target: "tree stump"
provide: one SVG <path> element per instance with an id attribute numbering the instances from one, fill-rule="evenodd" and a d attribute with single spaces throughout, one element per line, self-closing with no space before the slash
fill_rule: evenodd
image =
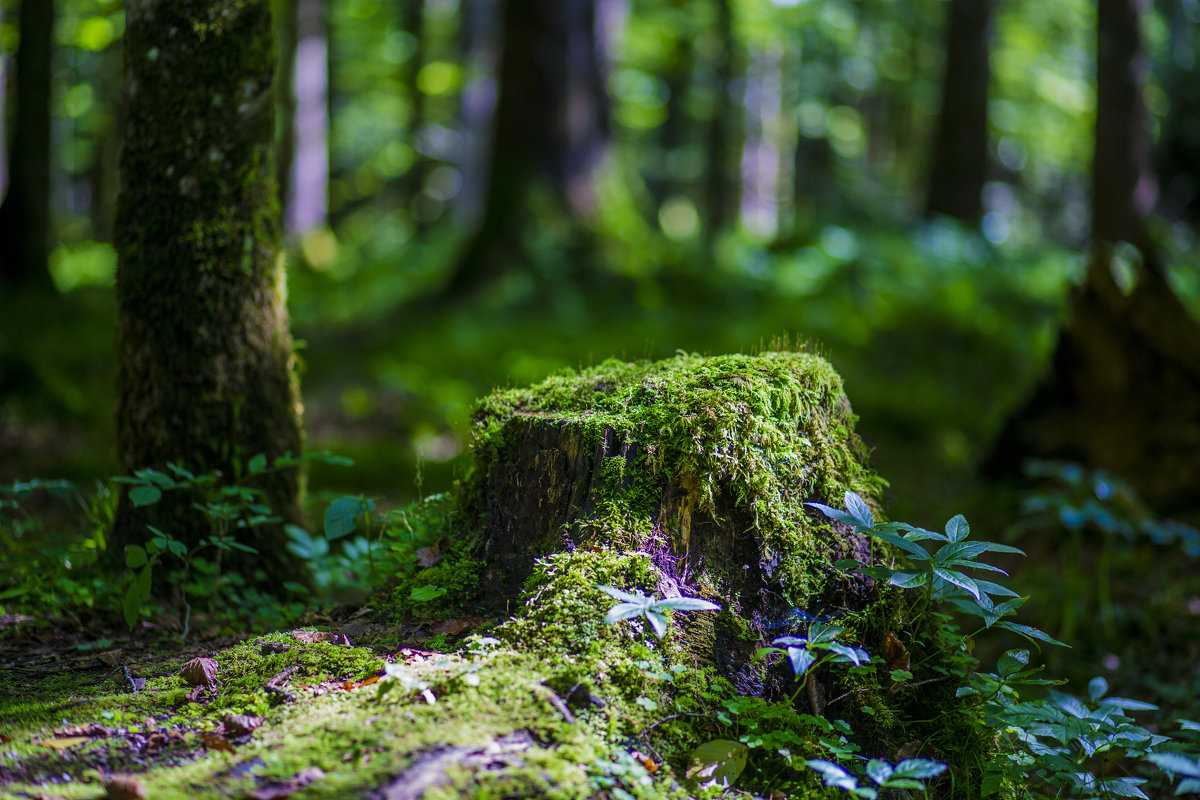
<path id="1" fill-rule="evenodd" d="M 841 506 L 845 491 L 855 491 L 872 503 L 883 482 L 872 473 L 839 377 L 825 360 L 806 353 L 770 352 L 755 356 L 679 356 L 662 362 L 634 364 L 611 361 L 580 373 L 554 377 L 537 386 L 498 392 L 482 402 L 475 424 L 476 470 L 468 483 L 463 506 L 485 563 L 482 591 L 485 604 L 500 613 L 519 593 L 539 558 L 558 552 L 584 550 L 646 553 L 655 568 L 659 597 L 696 596 L 722 604 L 721 613 L 677 615 L 684 646 L 698 663 L 712 664 L 744 694 L 772 695 L 771 679 L 749 664 L 755 649 L 773 637 L 807 629 L 811 620 L 861 611 L 877 594 L 869 578 L 847 576 L 831 566 L 841 557 L 870 561 L 870 543 L 805 506 L 809 500 Z"/>

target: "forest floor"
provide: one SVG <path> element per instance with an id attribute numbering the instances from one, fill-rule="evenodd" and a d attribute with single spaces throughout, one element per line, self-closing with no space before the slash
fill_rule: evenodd
<path id="1" fill-rule="evenodd" d="M 368 743 L 399 736 L 399 726 L 411 737 L 412 722 L 396 713 L 381 714 L 379 682 L 387 664 L 403 665 L 415 682 L 464 660 L 419 647 L 432 636 L 427 627 L 378 624 L 362 609 L 338 619 L 313 613 L 308 621 L 322 626 L 261 635 L 220 631 L 182 643 L 176 634 L 148 623 L 133 637 L 101 623 L 73 631 L 65 621 L 55 624 L 9 615 L 0 625 L 0 796 L 30 798 L 248 797 L 263 800 L 285 797 L 316 781 L 330 784 L 328 789 L 313 788 L 305 795 L 337 797 L 350 790 L 361 795 L 403 773 L 404 748 L 378 748 Z M 443 621 L 439 630 L 465 632 L 472 621 Z M 332 729 L 367 727 L 339 742 Z M 427 688 L 413 698 L 424 706 L 437 700 Z"/>

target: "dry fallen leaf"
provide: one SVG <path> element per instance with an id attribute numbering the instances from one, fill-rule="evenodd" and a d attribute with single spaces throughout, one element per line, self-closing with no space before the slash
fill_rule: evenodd
<path id="1" fill-rule="evenodd" d="M 248 715 L 225 715 L 223 721 L 227 735 L 237 737 L 251 732 L 265 723 L 264 717 Z"/>
<path id="2" fill-rule="evenodd" d="M 144 800 L 148 795 L 146 789 L 135 776 L 123 774 L 114 774 L 102 782 L 110 800 Z"/>
<path id="3" fill-rule="evenodd" d="M 188 683 L 193 686 L 203 686 L 210 689 L 214 686 L 216 674 L 218 670 L 218 664 L 216 660 L 209 658 L 199 657 L 186 662 L 181 669 L 181 674 Z"/>
<path id="4" fill-rule="evenodd" d="M 12 738 L 6 734 L 0 732 L 0 744 L 6 744 L 12 741 Z"/>
<path id="5" fill-rule="evenodd" d="M 109 666 L 115 667 L 120 666 L 123 660 L 123 649 L 116 649 L 104 652 L 97 655 L 98 660 Z"/>
<path id="6" fill-rule="evenodd" d="M 86 736 L 75 736 L 71 737 L 52 739 L 35 742 L 38 745 L 55 749 L 68 749 L 90 741 L 90 737 Z"/>
<path id="7" fill-rule="evenodd" d="M 419 565 L 424 568 L 428 568 L 433 566 L 441 560 L 441 541 L 431 545 L 417 550 L 416 554 Z"/>
<path id="8" fill-rule="evenodd" d="M 340 687 L 345 690 L 352 690 L 373 684 L 379 681 L 381 676 L 377 675 L 375 676 L 371 676 L 360 681 L 345 681 Z"/>
<path id="9" fill-rule="evenodd" d="M 314 631 L 296 630 L 291 632 L 291 636 L 302 643 L 336 642 L 340 639 L 336 634 L 326 631 Z"/>
<path id="10" fill-rule="evenodd" d="M 286 643 L 278 642 L 263 642 L 260 647 L 260 654 L 265 656 L 285 652 L 291 649 L 291 645 Z"/>
<path id="11" fill-rule="evenodd" d="M 468 617 L 470 616 L 443 620 L 432 623 L 429 628 L 430 632 L 435 635 L 443 635 L 454 636 L 474 629 L 482 624 L 484 620 L 478 617 Z"/>
<path id="12" fill-rule="evenodd" d="M 106 736 L 111 735 L 112 731 L 105 726 L 93 723 L 83 725 L 79 725 L 56 729 L 53 732 L 56 737 L 87 737 Z"/>
<path id="13" fill-rule="evenodd" d="M 213 751 L 220 751 L 232 753 L 236 752 L 232 744 L 223 736 L 218 733 L 210 731 L 204 731 L 199 734 L 202 742 L 206 749 Z"/>

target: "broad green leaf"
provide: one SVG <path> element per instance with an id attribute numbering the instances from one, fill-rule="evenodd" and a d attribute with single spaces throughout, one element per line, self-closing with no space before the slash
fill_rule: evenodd
<path id="1" fill-rule="evenodd" d="M 873 515 L 867 503 L 857 494 L 848 490 L 845 494 L 844 499 L 846 510 L 855 520 L 858 526 L 864 528 L 871 528 L 874 523 Z"/>
<path id="2" fill-rule="evenodd" d="M 265 454 L 259 453 L 251 458 L 247 466 L 250 473 L 258 473 L 264 471 L 267 466 L 267 458 Z"/>
<path id="3" fill-rule="evenodd" d="M 610 608 L 605 617 L 606 624 L 615 624 L 620 621 L 631 619 L 642 615 L 646 611 L 647 607 L 644 603 L 631 603 L 621 603 Z"/>
<path id="4" fill-rule="evenodd" d="M 895 571 L 889 578 L 889 582 L 893 585 L 902 588 L 914 588 L 925 585 L 928 581 L 929 573 L 925 570 L 918 570 L 906 569 Z"/>
<path id="5" fill-rule="evenodd" d="M 816 509 L 823 513 L 825 516 L 853 527 L 857 527 L 858 521 L 850 514 L 823 504 L 812 502 L 808 502 L 807 505 Z"/>
<path id="6" fill-rule="evenodd" d="M 983 777 L 981 784 L 980 791 L 982 796 L 987 797 L 997 794 L 1000 790 L 1003 783 L 1004 776 L 1003 772 L 989 770 Z"/>
<path id="7" fill-rule="evenodd" d="M 829 761 L 818 759 L 804 761 L 806 766 L 822 774 L 825 785 L 849 791 L 857 788 L 857 779 L 838 764 Z"/>
<path id="8" fill-rule="evenodd" d="M 127 588 L 124 596 L 122 608 L 124 619 L 129 629 L 132 630 L 136 624 L 140 613 L 141 603 L 141 596 L 135 581 Z"/>
<path id="9" fill-rule="evenodd" d="M 1200 759 L 1193 760 L 1181 753 L 1170 752 L 1147 754 L 1147 759 L 1165 771 L 1178 775 L 1196 778 L 1200 778 Z"/>
<path id="10" fill-rule="evenodd" d="M 1147 795 L 1140 790 L 1137 785 L 1145 782 L 1144 779 L 1130 778 L 1115 778 L 1098 782 L 1103 797 L 1127 797 L 1147 799 Z"/>
<path id="11" fill-rule="evenodd" d="M 429 584 L 412 588 L 410 595 L 410 599 L 419 602 L 428 602 L 444 595 L 449 591 L 446 588 L 434 585 Z"/>
<path id="12" fill-rule="evenodd" d="M 981 591 L 986 594 L 1010 597 L 1016 597 L 1020 596 L 1014 591 L 994 582 L 981 579 L 975 577 L 974 581 Z"/>
<path id="13" fill-rule="evenodd" d="M 895 766 L 894 777 L 922 779 L 932 778 L 941 774 L 947 769 L 947 765 L 930 759 L 917 758 L 904 760 Z"/>
<path id="14" fill-rule="evenodd" d="M 129 499 L 134 505 L 139 507 L 150 505 L 158 501 L 162 496 L 162 492 L 158 487 L 151 485 L 140 485 L 130 490 L 129 495 Z"/>
<path id="15" fill-rule="evenodd" d="M 1107 682 L 1102 676 L 1097 676 L 1090 681 L 1088 687 L 1088 695 L 1090 700 L 1095 701 L 1099 700 L 1103 695 L 1107 693 L 1109 687 Z"/>
<path id="16" fill-rule="evenodd" d="M 192 481 L 196 479 L 196 475 L 193 473 L 173 463 L 168 462 L 167 467 L 178 476 L 187 480 Z"/>
<path id="17" fill-rule="evenodd" d="M 833 641 L 843 631 L 842 627 L 830 625 L 819 622 L 813 622 L 810 627 L 808 633 L 809 640 L 814 644 L 824 643 Z"/>
<path id="18" fill-rule="evenodd" d="M 962 573 L 937 566 L 933 566 L 932 570 L 935 575 L 945 581 L 962 589 L 970 594 L 978 600 L 980 599 L 980 592 L 978 587 L 972 579 Z"/>
<path id="19" fill-rule="evenodd" d="M 154 484 L 167 489 L 172 488 L 176 485 L 174 480 L 164 473 L 151 469 L 144 469 L 133 472 L 136 477 L 151 484 Z"/>
<path id="20" fill-rule="evenodd" d="M 630 603 L 638 603 L 644 606 L 649 605 L 652 599 L 647 596 L 639 593 L 629 593 L 611 586 L 605 585 L 598 585 L 597 588 L 615 599 Z"/>
<path id="21" fill-rule="evenodd" d="M 968 522 L 963 515 L 959 514 L 950 519 L 947 523 L 945 529 L 947 536 L 951 542 L 958 542 L 966 539 L 969 535 L 970 530 Z"/>
<path id="22" fill-rule="evenodd" d="M 1036 640 L 1060 646 L 1068 647 L 1070 646 L 1050 636 L 1041 630 L 1025 625 L 1005 620 L 996 623 L 996 626 L 1015 632 L 1031 641 Z"/>
<path id="23" fill-rule="evenodd" d="M 1014 650 L 1007 651 L 998 658 L 997 663 L 997 672 L 1002 678 L 1006 678 L 1017 673 L 1028 666 L 1030 655 L 1028 650 Z"/>
<path id="24" fill-rule="evenodd" d="M 706 785 L 711 785 L 727 788 L 733 784 L 745 768 L 750 749 L 744 744 L 732 740 L 718 739 L 700 745 L 691 754 L 686 776 L 690 780 Z"/>
<path id="25" fill-rule="evenodd" d="M 697 598 L 680 597 L 654 601 L 652 606 L 657 609 L 668 609 L 682 611 L 717 610 L 721 608 L 718 604 Z"/>
<path id="26" fill-rule="evenodd" d="M 832 643 L 828 645 L 828 649 L 836 654 L 858 666 L 869 662 L 871 657 L 865 650 L 836 643 Z"/>
<path id="27" fill-rule="evenodd" d="M 149 599 L 151 592 L 152 565 L 148 563 L 142 568 L 137 577 L 137 584 L 141 599 L 144 602 Z"/>
<path id="28" fill-rule="evenodd" d="M 1016 547 L 997 543 L 986 542 L 984 543 L 986 551 L 991 552 L 1007 553 L 1025 556 L 1026 555 L 1023 550 Z"/>
<path id="29" fill-rule="evenodd" d="M 366 504 L 362 498 L 354 496 L 343 496 L 331 502 L 324 515 L 324 531 L 327 539 L 336 539 L 353 532 L 356 526 L 356 517 L 367 510 Z"/>
<path id="30" fill-rule="evenodd" d="M 897 534 L 889 532 L 877 532 L 871 531 L 872 535 L 905 551 L 918 560 L 929 560 L 929 554 L 922 546 Z"/>
<path id="31" fill-rule="evenodd" d="M 146 550 L 142 546 L 136 545 L 129 545 L 126 549 L 125 558 L 127 567 L 135 569 L 146 564 L 148 559 Z"/>
<path id="32" fill-rule="evenodd" d="M 809 650 L 795 647 L 786 647 L 787 654 L 796 679 L 802 677 L 815 662 L 816 658 Z"/>
<path id="33" fill-rule="evenodd" d="M 1157 710 L 1159 706 L 1141 701 L 1117 697 L 1104 698 L 1101 702 L 1102 704 L 1119 708 L 1126 710 Z"/>
<path id="34" fill-rule="evenodd" d="M 866 764 L 865 771 L 867 776 L 876 783 L 882 785 L 892 776 L 894 770 L 892 766 L 882 759 L 872 759 Z"/>

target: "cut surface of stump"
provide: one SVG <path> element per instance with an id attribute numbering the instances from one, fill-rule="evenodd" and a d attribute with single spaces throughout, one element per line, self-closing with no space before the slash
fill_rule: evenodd
<path id="1" fill-rule="evenodd" d="M 882 482 L 870 471 L 839 376 L 825 360 L 807 353 L 771 352 L 755 356 L 738 355 L 709 358 L 687 355 L 653 363 L 608 362 L 580 373 L 551 378 L 539 385 L 496 393 L 482 402 L 476 421 L 477 468 L 465 501 L 485 560 L 484 597 L 493 608 L 502 609 L 528 579 L 537 559 L 554 553 L 598 550 L 646 554 L 657 573 L 653 589 L 660 597 L 695 596 L 723 604 L 724 612 L 676 616 L 684 631 L 684 647 L 703 663 L 711 663 L 742 688 L 762 693 L 760 670 L 746 668 L 750 654 L 763 640 L 805 628 L 810 620 L 859 611 L 874 595 L 868 579 L 846 577 L 831 566 L 841 557 L 870 561 L 868 543 L 804 505 L 808 501 L 841 505 L 844 493 L 852 490 L 872 502 Z"/>

